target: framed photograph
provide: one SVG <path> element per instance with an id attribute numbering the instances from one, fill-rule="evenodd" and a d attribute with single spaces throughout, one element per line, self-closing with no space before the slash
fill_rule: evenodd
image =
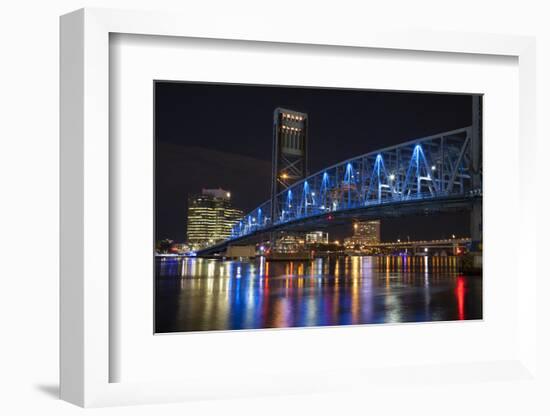
<path id="1" fill-rule="evenodd" d="M 368 389 L 373 392 L 398 379 L 401 388 L 462 380 L 473 384 L 485 382 L 537 383 L 535 349 L 537 344 L 534 297 L 537 273 L 529 248 L 534 238 L 536 218 L 525 214 L 533 191 L 526 171 L 534 149 L 534 39 L 521 37 L 466 34 L 384 33 L 370 28 L 360 35 L 328 35 L 313 23 L 309 32 L 243 26 L 242 35 L 234 35 L 228 24 L 205 30 L 200 19 L 164 14 L 86 9 L 61 17 L 61 397 L 82 406 L 91 406 Z M 502 263 L 500 253 L 508 252 L 509 241 L 517 241 L 516 254 Z"/>
<path id="2" fill-rule="evenodd" d="M 482 96 L 466 94 L 407 93 L 387 91 L 156 81 L 154 85 L 155 151 L 155 333 L 464 320 L 482 320 Z"/>

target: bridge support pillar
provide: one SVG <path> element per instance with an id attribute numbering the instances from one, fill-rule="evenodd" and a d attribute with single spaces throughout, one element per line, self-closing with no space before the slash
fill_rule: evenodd
<path id="1" fill-rule="evenodd" d="M 229 245 L 225 253 L 225 256 L 231 258 L 250 258 L 255 257 L 256 253 L 256 249 L 255 245 L 238 246 L 236 245 Z"/>
<path id="2" fill-rule="evenodd" d="M 472 129 L 471 162 L 470 170 L 472 175 L 472 184 L 474 192 L 481 193 L 482 181 L 482 95 L 472 95 Z M 482 199 L 476 199 L 473 204 L 470 215 L 470 228 L 472 244 L 471 251 L 481 251 L 482 237 Z"/>
<path id="3" fill-rule="evenodd" d="M 481 251 L 482 237 L 482 200 L 476 200 L 473 204 L 470 214 L 470 230 L 472 243 L 471 244 L 471 251 Z"/>

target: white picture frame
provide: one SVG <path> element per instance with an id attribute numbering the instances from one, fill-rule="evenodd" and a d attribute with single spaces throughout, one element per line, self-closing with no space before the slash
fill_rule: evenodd
<path id="1" fill-rule="evenodd" d="M 97 406 L 177 401 L 213 397 L 234 397 L 284 393 L 331 391 L 355 385 L 372 385 L 377 378 L 389 381 L 399 373 L 387 368 L 371 369 L 367 374 L 344 368 L 335 371 L 327 382 L 319 382 L 318 373 L 281 373 L 259 381 L 235 383 L 228 388 L 226 378 L 215 383 L 194 378 L 180 381 L 110 382 L 110 364 L 119 358 L 110 349 L 110 308 L 113 308 L 110 283 L 109 241 L 110 237 L 110 171 L 113 167 L 109 155 L 109 36 L 114 33 L 293 44 L 417 51 L 457 54 L 503 55 L 517 58 L 519 69 L 519 134 L 520 194 L 519 209 L 522 214 L 517 254 L 524 276 L 517 294 L 518 316 L 521 322 L 517 357 L 498 362 L 444 363 L 437 365 L 418 365 L 415 376 L 423 382 L 435 379 L 444 370 L 466 381 L 481 382 L 471 375 L 481 372 L 508 380 L 537 382 L 536 345 L 536 307 L 535 296 L 537 273 L 532 252 L 527 250 L 527 242 L 536 241 L 536 218 L 527 207 L 535 202 L 534 184 L 528 176 L 528 164 L 536 155 L 535 116 L 535 40 L 529 37 L 479 34 L 381 31 L 372 29 L 327 34 L 323 27 L 311 24 L 307 32 L 291 27 L 281 33 L 278 27 L 267 25 L 257 26 L 245 19 L 239 23 L 239 33 L 234 32 L 235 22 L 217 21 L 215 25 L 205 25 L 203 20 L 175 14 L 89 9 L 83 9 L 61 17 L 61 359 L 61 398 L 81 406 Z M 353 383 L 343 385 L 338 380 L 350 377 Z"/>

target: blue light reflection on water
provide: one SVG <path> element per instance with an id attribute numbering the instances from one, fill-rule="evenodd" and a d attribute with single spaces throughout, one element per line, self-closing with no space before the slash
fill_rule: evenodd
<path id="1" fill-rule="evenodd" d="M 467 277 L 459 275 L 454 258 L 403 257 L 362 257 L 320 258 L 309 261 L 266 261 L 264 257 L 249 261 L 225 261 L 195 258 L 157 258 L 156 270 L 155 313 L 156 332 L 170 332 L 295 327 L 401 322 L 415 322 L 482 318 L 482 277 Z"/>

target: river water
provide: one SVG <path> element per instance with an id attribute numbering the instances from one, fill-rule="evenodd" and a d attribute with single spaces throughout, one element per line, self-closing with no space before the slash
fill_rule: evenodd
<path id="1" fill-rule="evenodd" d="M 247 261 L 228 261 L 194 258 L 156 258 L 155 321 L 156 333 L 197 331 L 271 328 L 434 321 L 482 319 L 482 280 L 480 276 L 465 276 L 458 272 L 456 257 L 358 257 L 321 258 L 310 261 L 267 261 L 263 258 Z"/>

